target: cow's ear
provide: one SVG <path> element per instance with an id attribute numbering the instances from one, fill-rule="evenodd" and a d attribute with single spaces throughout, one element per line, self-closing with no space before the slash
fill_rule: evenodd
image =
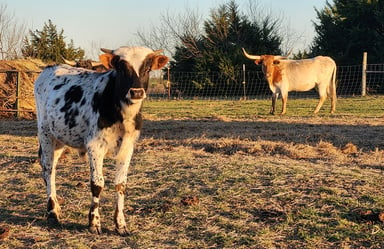
<path id="1" fill-rule="evenodd" d="M 112 60 L 114 56 L 115 55 L 107 53 L 105 54 L 101 54 L 99 57 L 100 61 L 103 65 L 105 68 L 109 70 L 109 69 L 113 68 Z"/>
<path id="2" fill-rule="evenodd" d="M 154 57 L 152 63 L 151 70 L 157 70 L 162 68 L 168 63 L 169 59 L 167 56 L 162 55 L 158 55 Z"/>
<path id="3" fill-rule="evenodd" d="M 280 60 L 274 60 L 273 63 L 275 65 L 280 64 Z"/>
<path id="4" fill-rule="evenodd" d="M 260 65 L 263 61 L 262 59 L 257 59 L 259 60 L 255 60 L 254 62 L 256 65 Z"/>

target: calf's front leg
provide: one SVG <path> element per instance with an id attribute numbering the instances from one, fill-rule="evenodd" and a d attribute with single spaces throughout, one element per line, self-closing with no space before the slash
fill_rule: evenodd
<path id="1" fill-rule="evenodd" d="M 123 236 L 127 236 L 129 233 L 126 224 L 124 214 L 124 200 L 126 185 L 125 183 L 122 183 L 115 185 L 116 195 L 116 205 L 115 212 L 114 216 L 115 230 L 119 235 Z"/>
<path id="2" fill-rule="evenodd" d="M 91 233 L 96 234 L 101 234 L 102 232 L 101 228 L 100 205 L 100 196 L 101 192 L 104 187 L 104 178 L 102 173 L 103 159 L 104 155 L 96 150 L 88 149 L 89 161 L 90 165 L 91 177 L 91 184 L 92 200 L 90 209 L 89 214 L 89 229 Z"/>
<path id="3" fill-rule="evenodd" d="M 138 134 L 127 139 L 123 145 L 121 151 L 124 153 L 120 153 L 117 158 L 116 163 L 115 187 L 116 193 L 116 207 L 114 216 L 115 228 L 116 231 L 119 235 L 126 236 L 129 234 L 126 224 L 124 214 L 124 202 L 127 177 L 130 162 L 133 152 L 135 140 L 137 139 L 139 132 L 134 132 Z"/>

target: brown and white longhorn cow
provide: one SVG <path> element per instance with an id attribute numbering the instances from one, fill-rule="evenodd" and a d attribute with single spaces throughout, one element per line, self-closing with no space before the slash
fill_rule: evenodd
<path id="1" fill-rule="evenodd" d="M 37 109 L 38 138 L 40 146 L 39 153 L 43 178 L 46 184 L 47 198 L 47 217 L 49 222 L 54 224 L 59 222 L 60 212 L 55 183 L 56 165 L 65 145 L 80 149 L 87 152 L 90 166 L 90 184 L 92 199 L 89 215 L 89 228 L 91 232 L 101 234 L 100 209 L 100 194 L 104 187 L 103 164 L 103 158 L 107 155 L 116 160 L 116 170 L 114 182 L 116 193 L 116 207 L 114 217 L 116 231 L 123 236 L 128 233 L 124 216 L 124 197 L 127 179 L 127 174 L 135 143 L 139 136 L 142 125 L 142 103 L 146 96 L 150 71 L 161 69 L 168 61 L 168 57 L 160 54 L 161 51 L 156 51 L 143 47 L 121 47 L 115 50 L 101 49 L 106 53 L 99 57 L 106 68 L 112 69 L 104 73 L 100 73 L 82 68 L 77 68 L 66 65 L 47 66 L 36 81 L 34 90 Z"/>
<path id="2" fill-rule="evenodd" d="M 106 67 L 101 63 L 103 62 L 98 62 L 90 60 L 85 60 L 73 61 L 63 58 L 65 64 L 75 67 L 78 67 L 87 69 L 99 72 L 103 72 L 107 71 Z"/>
<path id="3" fill-rule="evenodd" d="M 281 95 L 282 101 L 282 110 L 281 114 L 285 114 L 288 96 L 288 92 L 293 91 L 308 91 L 316 87 L 318 91 L 320 99 L 314 113 L 318 113 L 328 95 L 331 97 L 331 113 L 335 113 L 336 105 L 336 63 L 330 57 L 318 56 L 310 59 L 296 60 L 286 60 L 287 56 L 261 55 L 249 55 L 243 47 L 244 55 L 248 58 L 254 60 L 257 65 L 262 64 L 262 70 L 272 92 L 272 104 L 270 112 L 271 114 L 275 113 L 276 100 L 280 94 Z"/>

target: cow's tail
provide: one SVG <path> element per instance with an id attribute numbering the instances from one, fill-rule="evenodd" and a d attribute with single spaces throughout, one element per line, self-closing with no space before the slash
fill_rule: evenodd
<path id="1" fill-rule="evenodd" d="M 336 73 L 337 69 L 336 64 L 333 69 L 332 76 L 330 82 L 328 92 L 329 97 L 330 95 L 331 101 L 331 113 L 334 113 L 336 110 L 337 95 L 336 92 Z"/>

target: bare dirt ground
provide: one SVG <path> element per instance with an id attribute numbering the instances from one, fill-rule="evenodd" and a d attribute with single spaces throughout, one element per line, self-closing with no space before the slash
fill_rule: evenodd
<path id="1" fill-rule="evenodd" d="M 172 119 L 156 118 L 154 114 L 148 116 L 130 168 L 126 207 L 126 214 L 131 235 L 125 238 L 117 236 L 113 231 L 114 194 L 112 161 L 107 160 L 105 165 L 106 185 L 102 195 L 102 212 L 104 235 L 92 236 L 87 230 L 87 217 L 90 200 L 88 168 L 74 150 L 70 150 L 62 157 L 58 167 L 58 192 L 62 199 L 63 223 L 61 227 L 49 228 L 45 221 L 45 190 L 37 160 L 37 145 L 35 121 L 0 121 L 0 236 L 3 227 L 4 238 L 0 240 L 0 248 L 381 248 L 384 243 L 384 227 L 381 216 L 384 209 L 383 179 L 384 159 L 384 118 L 344 117 L 273 117 L 234 118 L 223 115 L 212 118 L 186 118 Z"/>

